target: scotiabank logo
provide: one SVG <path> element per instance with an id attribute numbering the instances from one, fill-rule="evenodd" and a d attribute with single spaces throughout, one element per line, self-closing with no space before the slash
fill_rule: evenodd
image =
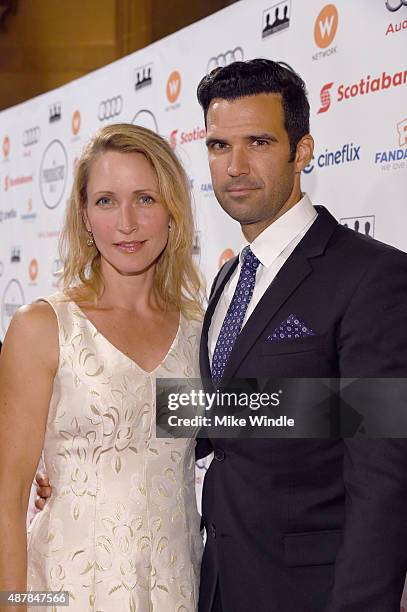
<path id="1" fill-rule="evenodd" d="M 191 131 L 183 131 L 178 135 L 179 129 L 173 130 L 170 134 L 169 138 L 170 146 L 174 149 L 178 144 L 185 145 L 195 141 L 205 139 L 206 135 L 206 129 L 198 126 Z"/>
<path id="2" fill-rule="evenodd" d="M 10 148 L 10 140 L 8 136 L 5 136 L 3 140 L 3 152 L 4 158 L 6 158 L 7 159 L 9 154 Z"/>
<path id="3" fill-rule="evenodd" d="M 314 37 L 316 45 L 321 48 L 324 49 L 330 45 L 335 37 L 338 25 L 338 12 L 334 4 L 327 4 L 320 12 L 314 24 Z"/>
<path id="4" fill-rule="evenodd" d="M 359 83 L 347 84 L 340 84 L 337 89 L 336 96 L 336 101 L 341 102 L 363 95 L 367 95 L 379 91 L 385 90 L 407 84 L 407 70 L 389 74 L 383 71 L 381 76 L 373 78 L 369 75 L 360 79 Z M 321 107 L 317 114 L 326 112 L 330 108 L 331 104 L 330 89 L 334 83 L 328 83 L 323 86 L 320 93 L 321 99 Z"/>
<path id="5" fill-rule="evenodd" d="M 334 84 L 335 83 L 331 82 L 326 84 L 321 88 L 320 94 L 321 106 L 319 110 L 318 109 L 318 114 L 326 112 L 330 107 L 331 103 L 330 90 Z"/>
<path id="6" fill-rule="evenodd" d="M 30 183 L 34 180 L 32 175 L 25 176 L 11 177 L 7 175 L 5 176 L 4 189 L 6 191 L 7 191 L 11 188 L 23 185 L 24 184 Z"/>
<path id="7" fill-rule="evenodd" d="M 174 104 L 178 98 L 180 94 L 181 88 L 181 74 L 177 71 L 173 71 L 168 78 L 166 86 L 166 94 L 168 101 L 172 104 Z"/>

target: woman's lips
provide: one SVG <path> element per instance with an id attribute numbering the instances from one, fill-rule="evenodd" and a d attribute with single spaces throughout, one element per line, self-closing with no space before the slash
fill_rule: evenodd
<path id="1" fill-rule="evenodd" d="M 123 241 L 115 244 L 116 247 L 123 252 L 129 253 L 133 253 L 136 252 L 141 249 L 145 242 L 146 241 Z"/>

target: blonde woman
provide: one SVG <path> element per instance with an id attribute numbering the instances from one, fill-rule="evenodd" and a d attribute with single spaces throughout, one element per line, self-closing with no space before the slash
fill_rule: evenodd
<path id="1" fill-rule="evenodd" d="M 0 365 L 0 483 L 14 481 L 12 497 L 0 515 L 0 591 L 32 589 L 38 591 L 69 591 L 71 611 L 194 612 L 197 606 L 199 570 L 202 546 L 194 487 L 194 440 L 154 438 L 155 378 L 160 377 L 199 377 L 198 348 L 202 310 L 199 299 L 201 283 L 192 261 L 193 224 L 187 176 L 167 143 L 149 129 L 121 123 L 103 128 L 88 145 L 78 164 L 62 237 L 64 259 L 63 292 L 22 308 L 12 320 L 3 347 Z M 33 521 L 26 544 L 25 518 L 30 487 L 42 450 L 46 469 L 53 486 L 51 499 Z"/>

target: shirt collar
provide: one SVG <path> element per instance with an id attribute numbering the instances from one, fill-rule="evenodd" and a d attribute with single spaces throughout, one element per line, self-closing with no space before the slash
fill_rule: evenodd
<path id="1" fill-rule="evenodd" d="M 269 267 L 281 253 L 307 226 L 317 215 L 317 213 L 310 200 L 307 194 L 303 194 L 301 200 L 259 234 L 256 238 L 250 245 L 251 250 L 264 267 Z M 242 252 L 241 251 L 239 257 L 240 265 L 242 262 Z"/>

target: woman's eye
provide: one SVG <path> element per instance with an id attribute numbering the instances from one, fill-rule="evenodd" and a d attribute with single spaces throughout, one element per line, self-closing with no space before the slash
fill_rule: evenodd
<path id="1" fill-rule="evenodd" d="M 150 204 L 154 202 L 154 200 L 151 196 L 147 195 L 143 195 L 141 196 L 140 197 L 140 202 L 144 204 Z"/>
<path id="2" fill-rule="evenodd" d="M 110 205 L 112 202 L 113 201 L 109 198 L 107 197 L 103 197 L 98 200 L 97 200 L 96 204 L 102 206 Z"/>

